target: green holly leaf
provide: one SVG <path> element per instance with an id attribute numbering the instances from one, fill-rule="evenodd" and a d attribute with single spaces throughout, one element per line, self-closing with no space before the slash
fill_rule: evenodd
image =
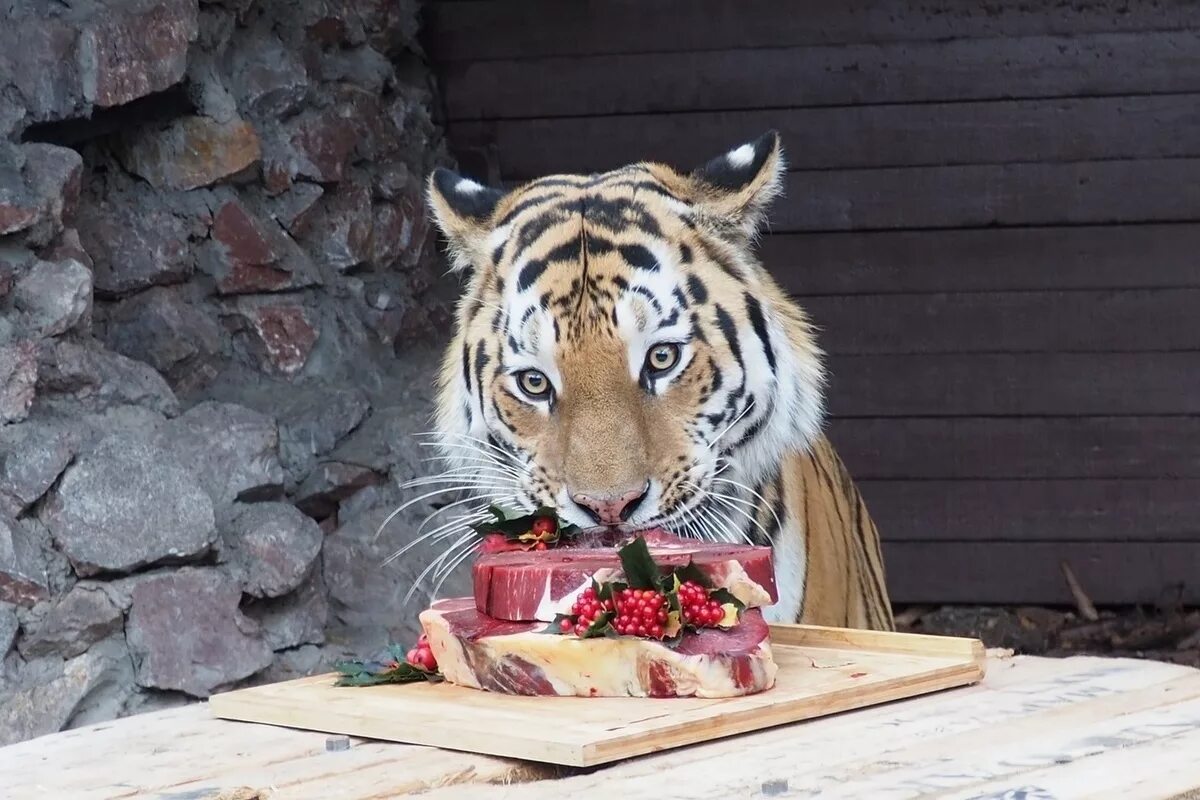
<path id="1" fill-rule="evenodd" d="M 631 542 L 621 548 L 618 552 L 622 565 L 623 572 L 629 587 L 636 589 L 651 589 L 657 591 L 663 589 L 660 585 L 661 571 L 651 556 L 644 537 L 638 536 Z"/>
<path id="2" fill-rule="evenodd" d="M 425 670 L 406 661 L 402 658 L 390 662 L 370 661 L 345 661 L 334 663 L 334 669 L 341 674 L 334 686 L 365 686 L 389 683 L 409 683 L 421 681 L 439 682 L 443 679 L 439 672 Z M 389 652 L 395 652 L 393 648 L 389 648 Z"/>

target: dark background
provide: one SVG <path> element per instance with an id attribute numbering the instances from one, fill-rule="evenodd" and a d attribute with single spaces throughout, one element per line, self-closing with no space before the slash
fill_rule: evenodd
<path id="1" fill-rule="evenodd" d="M 688 167 L 773 127 L 782 133 L 791 172 L 760 249 L 767 266 L 815 317 L 832 371 L 830 436 L 860 484 L 880 528 L 895 602 L 1070 603 L 1059 562 L 1067 561 L 1097 604 L 1200 601 L 1200 306 L 1200 4 L 1186 2 L 956 3 L 659 0 L 655 2 L 468 1 L 431 3 L 425 10 L 423 41 L 440 85 L 438 118 L 464 171 L 499 184 L 555 171 L 601 170 L 646 157 Z"/>

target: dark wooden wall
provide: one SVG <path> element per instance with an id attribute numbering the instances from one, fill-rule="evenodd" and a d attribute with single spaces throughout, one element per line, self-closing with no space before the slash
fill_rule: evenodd
<path id="1" fill-rule="evenodd" d="M 773 127 L 782 132 L 791 171 L 761 250 L 766 263 L 818 322 L 833 374 L 830 435 L 860 483 L 881 528 L 896 601 L 1068 602 L 1058 562 L 1067 559 L 1097 601 L 1119 603 L 1200 598 L 1200 2 L 1091 0 L 1067 3 L 841 0 L 629 0 L 602 2 L 460 0 L 431 5 L 425 38 L 442 84 L 445 123 L 462 163 L 478 177 L 510 181 L 554 171 L 600 170 L 646 157 L 688 167 Z"/>

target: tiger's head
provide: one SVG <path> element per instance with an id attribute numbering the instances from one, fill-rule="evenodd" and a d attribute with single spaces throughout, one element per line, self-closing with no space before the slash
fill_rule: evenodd
<path id="1" fill-rule="evenodd" d="M 809 323 L 756 260 L 751 249 L 770 203 L 780 191 L 785 169 L 779 137 L 772 131 L 685 173 L 661 163 L 640 162 L 597 175 L 552 174 L 503 192 L 440 168 L 428 180 L 428 200 L 455 269 L 468 275 L 440 375 L 435 425 L 447 470 L 443 480 L 474 491 L 476 499 L 533 510 L 540 505 L 554 506 L 563 518 L 582 527 L 613 526 L 631 530 L 659 525 L 700 536 L 733 532 L 703 515 L 713 496 L 750 490 L 774 470 L 786 450 L 806 447 L 821 427 L 824 373 Z"/>

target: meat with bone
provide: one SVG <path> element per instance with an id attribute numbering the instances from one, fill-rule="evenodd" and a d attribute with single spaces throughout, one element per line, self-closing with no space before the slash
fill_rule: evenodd
<path id="1" fill-rule="evenodd" d="M 443 677 L 451 683 L 507 694 L 606 697 L 732 697 L 765 691 L 774 685 L 777 667 L 772 654 L 768 626 L 758 609 L 746 608 L 738 624 L 729 629 L 688 630 L 673 647 L 655 640 L 635 637 L 601 637 L 581 639 L 547 632 L 544 622 L 523 623 L 497 620 L 479 612 L 472 597 L 441 599 L 420 614 L 420 621 Z"/>
<path id="2" fill-rule="evenodd" d="M 483 552 L 473 563 L 473 577 L 476 608 L 483 614 L 499 620 L 551 622 L 559 613 L 566 613 L 578 595 L 595 580 L 603 582 L 620 578 L 621 566 L 617 543 L 585 539 L 546 551 L 511 550 L 500 552 Z M 646 540 L 650 554 L 664 574 L 691 561 L 708 579 L 714 588 L 725 588 L 749 609 L 773 604 L 778 600 L 771 547 L 710 542 L 680 537 L 656 530 L 638 534 Z"/>

